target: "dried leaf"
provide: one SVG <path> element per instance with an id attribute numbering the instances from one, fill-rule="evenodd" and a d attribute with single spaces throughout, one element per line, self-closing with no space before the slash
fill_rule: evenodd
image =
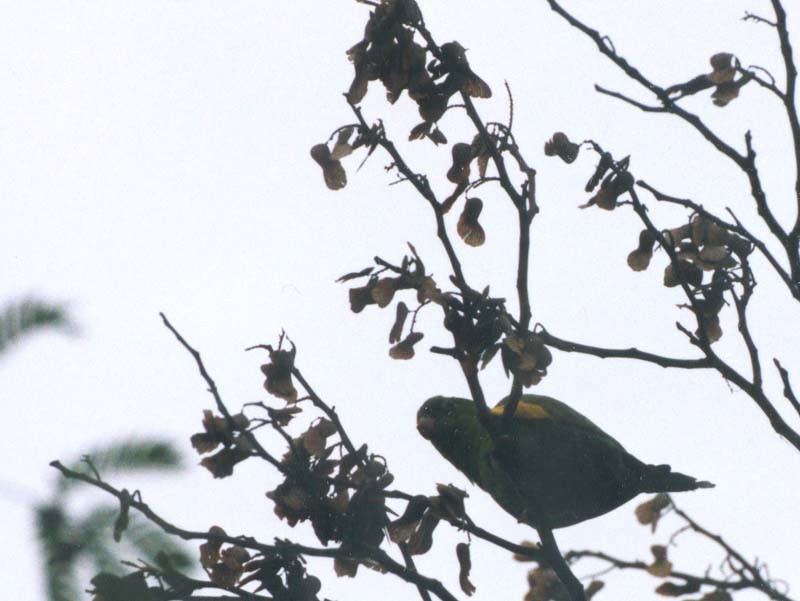
<path id="1" fill-rule="evenodd" d="M 669 575 L 672 570 L 672 563 L 667 558 L 667 547 L 662 545 L 653 545 L 651 548 L 651 552 L 654 558 L 654 562 L 647 567 L 647 572 L 654 576 L 663 578 Z"/>
<path id="2" fill-rule="evenodd" d="M 208 537 L 207 541 L 200 545 L 200 563 L 205 569 L 209 569 L 219 560 L 221 547 L 223 543 L 220 537 L 226 536 L 225 530 L 218 526 L 212 526 L 208 532 Z"/>
<path id="3" fill-rule="evenodd" d="M 397 288 L 397 278 L 389 277 L 385 277 L 377 280 L 373 285 L 370 290 L 371 297 L 380 308 L 384 308 L 390 304 L 394 296 L 395 291 Z"/>
<path id="4" fill-rule="evenodd" d="M 462 520 L 467 518 L 465 509 L 464 500 L 468 495 L 465 491 L 453 485 L 437 484 L 437 491 L 440 495 L 431 499 L 439 515 L 450 520 Z"/>
<path id="5" fill-rule="evenodd" d="M 203 458 L 199 464 L 210 471 L 214 478 L 222 478 L 227 477 L 233 474 L 234 465 L 246 459 L 250 456 L 249 452 L 242 450 L 237 447 L 232 447 L 228 448 L 224 448 L 214 455 Z"/>
<path id="6" fill-rule="evenodd" d="M 447 138 L 440 128 L 436 127 L 428 134 L 428 138 L 436 145 L 445 144 L 447 143 Z"/>
<path id="7" fill-rule="evenodd" d="M 297 392 L 292 381 L 292 370 L 294 366 L 295 349 L 293 346 L 290 351 L 282 350 L 270 350 L 270 363 L 261 366 L 261 369 L 266 378 L 264 386 L 269 393 L 282 399 L 289 403 L 294 403 L 297 399 Z"/>
<path id="8" fill-rule="evenodd" d="M 403 514 L 387 526 L 387 530 L 392 541 L 397 544 L 408 541 L 411 536 L 416 529 L 425 512 L 430 506 L 429 500 L 425 496 L 419 495 L 409 501 Z"/>
<path id="9" fill-rule="evenodd" d="M 349 300 L 351 311 L 355 313 L 359 313 L 368 305 L 376 303 L 371 293 L 371 285 L 361 287 L 349 289 Z"/>
<path id="10" fill-rule="evenodd" d="M 565 588 L 554 571 L 550 568 L 537 567 L 528 573 L 529 592 L 525 595 L 525 601 L 567 601 L 569 596 Z"/>
<path id="11" fill-rule="evenodd" d="M 663 515 L 664 510 L 668 508 L 670 504 L 669 496 L 663 493 L 659 493 L 647 501 L 637 506 L 635 510 L 636 517 L 640 524 L 645 525 L 651 525 L 652 532 L 655 532 L 658 522 Z"/>
<path id="12" fill-rule="evenodd" d="M 600 182 L 609 169 L 613 164 L 613 159 L 610 153 L 604 152 L 601 156 L 600 160 L 597 165 L 593 174 L 586 184 L 585 189 L 586 192 L 592 192 Z"/>
<path id="13" fill-rule="evenodd" d="M 408 139 L 409 141 L 418 140 L 425 138 L 429 133 L 433 124 L 428 121 L 423 121 L 412 128 Z"/>
<path id="14" fill-rule="evenodd" d="M 424 337 L 424 334 L 420 332 L 410 332 L 403 341 L 402 341 L 390 348 L 389 353 L 391 358 L 399 360 L 409 360 L 415 356 L 414 345 Z"/>
<path id="15" fill-rule="evenodd" d="M 409 539 L 408 550 L 411 555 L 419 555 L 427 553 L 431 549 L 433 542 L 433 533 L 440 520 L 432 511 L 428 511 L 424 515 L 418 527 Z"/>
<path id="16" fill-rule="evenodd" d="M 658 594 L 664 596 L 676 597 L 697 592 L 700 588 L 700 584 L 696 582 L 688 582 L 680 584 L 671 581 L 667 581 L 660 584 L 654 591 Z"/>

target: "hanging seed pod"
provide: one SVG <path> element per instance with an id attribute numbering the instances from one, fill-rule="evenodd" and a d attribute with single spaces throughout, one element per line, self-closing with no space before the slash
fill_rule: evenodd
<path id="1" fill-rule="evenodd" d="M 485 241 L 485 233 L 483 228 L 478 221 L 483 205 L 482 201 L 478 197 L 468 198 L 457 224 L 457 232 L 464 242 L 471 246 L 481 246 Z"/>

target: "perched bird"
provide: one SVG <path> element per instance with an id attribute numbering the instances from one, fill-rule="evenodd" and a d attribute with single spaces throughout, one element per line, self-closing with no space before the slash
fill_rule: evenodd
<path id="1" fill-rule="evenodd" d="M 426 401 L 417 413 L 417 427 L 422 436 L 429 440 L 444 457 L 476 484 L 489 493 L 501 507 L 520 521 L 537 528 L 558 528 L 568 526 L 609 512 L 641 493 L 689 491 L 714 485 L 671 470 L 670 465 L 647 465 L 630 454 L 613 438 L 588 419 L 562 402 L 546 396 L 523 395 L 507 430 L 502 430 L 501 420 L 507 398 L 490 410 L 490 418 L 496 423 L 498 435 L 493 439 L 479 421 L 475 403 L 467 399 L 437 396 Z"/>

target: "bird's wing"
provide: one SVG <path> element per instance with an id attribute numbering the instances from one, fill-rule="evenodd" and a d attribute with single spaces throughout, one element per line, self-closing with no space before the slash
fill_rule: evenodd
<path id="1" fill-rule="evenodd" d="M 599 438 L 604 440 L 605 444 L 624 450 L 621 444 L 586 417 L 560 401 L 551 397 L 539 395 L 523 395 L 520 400 L 515 413 L 515 421 L 521 425 L 534 420 L 548 420 L 568 428 L 573 427 L 584 431 L 593 438 Z M 495 416 L 502 416 L 508 396 L 499 402 L 491 411 Z"/>

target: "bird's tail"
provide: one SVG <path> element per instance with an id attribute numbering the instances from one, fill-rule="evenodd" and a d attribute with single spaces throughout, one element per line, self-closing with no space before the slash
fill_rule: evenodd
<path id="1" fill-rule="evenodd" d="M 690 491 L 702 488 L 713 488 L 715 485 L 707 481 L 700 481 L 690 476 L 677 472 L 672 472 L 670 465 L 646 465 L 641 482 L 642 487 L 641 492 L 649 493 Z"/>

